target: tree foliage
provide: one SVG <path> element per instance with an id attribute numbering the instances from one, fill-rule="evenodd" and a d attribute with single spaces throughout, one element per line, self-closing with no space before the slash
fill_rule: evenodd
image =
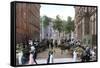
<path id="1" fill-rule="evenodd" d="M 44 27 L 48 26 L 51 21 L 51 18 L 47 17 L 48 16 L 43 16 L 42 19 L 43 25 Z"/>
<path id="2" fill-rule="evenodd" d="M 54 29 L 59 31 L 59 33 L 63 31 L 67 34 L 67 33 L 71 33 L 72 30 L 73 32 L 75 27 L 74 26 L 74 20 L 72 20 L 72 19 L 69 15 L 66 22 L 66 20 L 62 20 L 58 14 L 56 17 L 56 19 L 52 19 L 46 16 L 41 17 L 42 23 L 43 21 L 43 26 L 44 28 L 49 25 L 50 22 L 53 22 L 53 27 Z"/>
<path id="3" fill-rule="evenodd" d="M 61 32 L 63 28 L 61 27 L 63 27 L 63 23 L 62 20 L 61 20 L 59 15 L 57 15 L 56 18 L 53 23 L 53 28 L 59 31 L 60 32 Z"/>
<path id="4" fill-rule="evenodd" d="M 73 19 L 69 16 L 64 26 L 64 29 L 66 33 L 71 33 L 69 32 L 74 31 L 74 20 L 71 20 Z"/>

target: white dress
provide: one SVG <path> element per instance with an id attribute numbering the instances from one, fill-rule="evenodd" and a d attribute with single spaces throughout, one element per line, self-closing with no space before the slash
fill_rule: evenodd
<path id="1" fill-rule="evenodd" d="M 76 62 L 77 56 L 77 54 L 74 50 L 73 55 L 73 62 Z"/>
<path id="2" fill-rule="evenodd" d="M 50 62 L 48 63 L 53 63 L 53 55 L 50 55 Z"/>
<path id="3" fill-rule="evenodd" d="M 18 53 L 18 59 L 19 65 L 23 63 L 22 62 L 21 60 L 23 55 L 23 52 L 22 51 Z"/>

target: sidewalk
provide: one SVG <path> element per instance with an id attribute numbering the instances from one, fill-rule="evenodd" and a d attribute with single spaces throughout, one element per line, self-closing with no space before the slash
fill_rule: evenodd
<path id="1" fill-rule="evenodd" d="M 54 50 L 55 50 L 53 55 L 54 55 L 53 59 L 54 58 L 53 62 L 54 60 L 54 63 L 60 63 L 69 62 L 73 62 L 73 59 L 68 50 L 65 50 L 61 55 L 61 50 L 58 48 L 54 48 Z M 38 64 L 47 64 L 48 52 L 50 50 L 47 49 L 46 51 L 42 52 L 37 55 L 37 59 L 36 60 Z M 77 62 L 81 60 L 78 59 L 74 62 Z"/>
<path id="2" fill-rule="evenodd" d="M 54 63 L 60 63 L 69 62 L 73 62 L 73 59 L 71 58 L 54 58 Z M 38 64 L 46 64 L 47 63 L 47 59 L 38 59 L 36 60 Z M 81 60 L 76 60 L 76 62 L 80 61 Z"/>
<path id="3" fill-rule="evenodd" d="M 55 51 L 53 55 L 54 55 L 55 58 L 71 58 L 72 57 L 68 51 L 69 50 L 66 50 L 62 53 L 64 54 L 61 54 L 61 50 L 58 48 L 54 48 Z M 46 51 L 42 52 L 37 55 L 37 59 L 44 59 L 48 58 L 48 50 L 49 52 L 48 48 Z"/>

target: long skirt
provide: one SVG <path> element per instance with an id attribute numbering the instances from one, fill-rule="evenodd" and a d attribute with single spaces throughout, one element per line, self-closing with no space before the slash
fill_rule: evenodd
<path id="1" fill-rule="evenodd" d="M 29 63 L 27 64 L 34 64 L 33 54 L 30 54 L 29 59 Z"/>

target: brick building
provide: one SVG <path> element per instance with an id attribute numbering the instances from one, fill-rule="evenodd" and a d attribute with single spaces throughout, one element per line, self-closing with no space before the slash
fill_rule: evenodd
<path id="1" fill-rule="evenodd" d="M 16 6 L 16 43 L 18 43 L 25 42 L 25 43 L 30 39 L 32 39 L 33 40 L 37 38 L 38 40 L 40 36 L 40 5 L 39 4 L 35 4 L 21 3 L 17 3 Z"/>
<path id="2" fill-rule="evenodd" d="M 86 41 L 86 39 L 90 39 L 91 44 L 93 45 L 97 45 L 96 41 L 97 43 L 97 28 L 96 30 L 97 26 L 97 19 L 96 21 L 97 15 L 96 16 L 97 12 L 97 7 L 93 6 L 89 7 L 83 6 L 76 6 L 74 7 L 75 9 L 75 21 L 74 19 L 75 26 L 75 30 L 76 38 L 82 41 L 85 39 Z"/>

